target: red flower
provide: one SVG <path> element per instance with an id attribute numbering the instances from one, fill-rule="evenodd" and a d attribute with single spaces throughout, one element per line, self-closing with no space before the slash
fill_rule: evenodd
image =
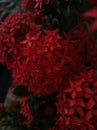
<path id="1" fill-rule="evenodd" d="M 81 85 L 84 80 L 83 79 L 75 83 L 70 80 L 70 87 L 69 87 L 66 89 L 65 90 L 66 93 L 71 93 L 71 97 L 74 98 L 75 98 L 78 93 L 82 91 L 81 86 Z"/>

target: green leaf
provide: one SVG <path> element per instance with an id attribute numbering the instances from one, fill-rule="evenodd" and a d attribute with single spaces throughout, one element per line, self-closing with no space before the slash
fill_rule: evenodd
<path id="1" fill-rule="evenodd" d="M 29 95 L 28 88 L 27 86 L 23 86 L 19 85 L 20 86 L 16 86 L 13 92 L 13 94 L 17 95 L 15 96 L 21 96 L 19 97 L 24 96 L 28 96 Z"/>

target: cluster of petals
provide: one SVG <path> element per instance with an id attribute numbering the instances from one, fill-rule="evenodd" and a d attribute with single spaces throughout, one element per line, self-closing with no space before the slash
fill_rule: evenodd
<path id="1" fill-rule="evenodd" d="M 70 80 L 68 85 L 67 88 L 64 89 L 63 92 L 61 90 L 57 97 L 57 104 L 56 102 L 58 113 L 59 113 L 59 117 L 57 121 L 57 123 L 59 126 L 59 130 L 61 129 L 62 130 L 74 129 L 75 130 L 79 129 L 80 130 L 84 129 L 85 130 L 87 129 L 94 130 L 97 128 L 97 93 L 97 75 L 94 70 L 90 69 L 82 73 L 80 73 L 79 77 L 75 78 L 75 80 Z"/>
<path id="2" fill-rule="evenodd" d="M 6 18 L 4 22 L 0 24 L 0 62 L 5 63 L 10 70 L 12 70 L 13 76 L 13 85 L 24 85 L 28 87 L 28 91 L 34 95 L 37 96 L 45 95 L 49 95 L 57 91 L 58 93 L 56 102 L 57 110 L 59 117 L 56 123 L 58 127 L 49 129 L 52 130 L 66 130 L 70 129 L 79 130 L 87 130 L 85 129 L 95 130 L 97 127 L 97 84 L 97 74 L 91 68 L 95 68 L 97 65 L 97 46 L 93 43 L 95 43 L 95 37 L 90 33 L 86 30 L 82 24 L 80 24 L 71 30 L 67 33 L 64 33 L 63 37 L 58 34 L 58 30 L 45 30 L 47 29 L 42 30 L 41 26 L 36 25 L 32 13 L 26 11 L 23 13 L 18 12 Z M 22 104 L 20 113 L 28 120 L 24 123 L 30 128 L 33 117 L 28 103 L 29 97 L 24 97 L 26 98 L 22 98 Z M 43 5 L 43 0 L 22 0 L 22 6 L 24 10 L 28 7 L 35 8 Z M 53 1 L 48 0 L 44 2 L 48 3 Z M 50 114 L 49 109 L 45 111 Z"/>

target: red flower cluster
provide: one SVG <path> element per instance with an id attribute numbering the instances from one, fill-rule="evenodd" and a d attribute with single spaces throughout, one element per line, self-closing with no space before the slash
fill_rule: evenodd
<path id="1" fill-rule="evenodd" d="M 26 39 L 26 34 L 30 32 L 28 31 L 31 31 L 31 27 L 33 29 L 34 33 L 36 32 L 34 31 L 35 29 L 37 33 L 38 29 L 39 31 L 38 26 L 37 26 L 32 23 L 33 19 L 32 17 L 32 13 L 28 12 L 24 12 L 26 13 L 16 13 L 11 16 L 10 16 L 1 24 L 0 33 L 0 62 L 5 63 L 6 63 L 7 67 L 12 70 L 13 70 L 13 74 L 16 70 L 17 72 L 18 67 L 20 67 L 25 61 L 25 56 L 23 56 L 22 52 L 24 47 L 22 42 L 20 42 Z"/>
<path id="2" fill-rule="evenodd" d="M 88 70 L 85 72 L 80 74 L 78 78 L 77 76 L 77 79 L 69 81 L 69 86 L 66 87 L 63 92 L 61 91 L 57 97 L 57 108 L 58 112 L 60 115 L 58 120 L 57 123 L 59 125 L 59 129 L 57 130 L 66 130 L 70 129 L 83 130 L 81 129 L 87 130 L 85 129 L 95 130 L 95 128 L 97 128 L 97 93 L 97 74 L 92 70 Z"/>
<path id="3" fill-rule="evenodd" d="M 38 26 L 33 23 L 32 22 L 32 18 L 31 13 L 27 12 L 28 13 L 17 13 L 11 16 L 5 20 L 6 21 L 2 23 L 0 30 L 0 53 L 1 57 L 0 60 L 3 64 L 5 62 L 9 68 L 13 71 L 14 83 L 17 84 L 27 85 L 28 87 L 29 92 L 33 92 L 35 95 L 39 96 L 42 94 L 50 94 L 54 92 L 67 84 L 68 80 L 74 73 L 76 74 L 83 70 L 85 68 L 85 64 L 88 62 L 95 61 L 91 57 L 95 56 L 96 55 L 96 51 L 97 49 L 95 45 L 93 45 L 94 40 L 93 36 L 88 33 L 88 32 L 84 30 L 83 26 L 81 25 L 75 28 L 67 34 L 64 34 L 66 39 L 65 41 L 60 35 L 59 37 L 58 32 L 57 30 L 51 31 L 48 30 L 40 31 L 40 26 Z"/>
<path id="4" fill-rule="evenodd" d="M 77 74 L 85 68 L 85 66 L 86 62 L 90 62 L 91 56 L 95 56 L 96 53 L 93 53 L 96 48 L 93 44 L 94 40 L 93 36 L 91 35 L 86 31 L 84 29 L 82 25 L 80 25 L 67 34 L 64 34 L 66 38 L 66 40 L 64 40 L 60 35 L 59 37 L 58 32 L 57 30 L 51 31 L 48 30 L 40 31 L 40 26 L 38 26 L 32 23 L 32 19 L 31 14 L 28 12 L 23 14 L 19 13 L 18 13 L 6 19 L 5 21 L 0 28 L 1 36 L 0 53 L 2 57 L 1 57 L 0 61 L 5 62 L 7 65 L 13 72 L 14 83 L 18 85 L 19 84 L 28 86 L 28 88 L 29 92 L 33 92 L 35 95 L 39 96 L 43 94 L 50 94 L 63 87 L 67 84 L 69 78 L 72 78 L 73 73 Z"/>
<path id="5" fill-rule="evenodd" d="M 47 95 L 49 96 L 57 91 L 56 105 L 59 116 L 55 126 L 49 130 L 70 130 L 68 129 L 83 130 L 89 129 L 92 130 L 97 128 L 96 122 L 97 120 L 97 104 L 96 106 L 97 98 L 97 73 L 93 70 L 97 65 L 97 47 L 95 44 L 95 37 L 89 32 L 85 29 L 83 24 L 81 23 L 72 29 L 67 32 L 60 32 L 60 29 L 53 29 L 55 28 L 49 29 L 48 21 L 45 29 L 41 28 L 41 25 L 36 25 L 36 19 L 37 15 L 41 16 L 40 12 L 35 11 L 33 15 L 31 12 L 26 12 L 26 8 L 29 7 L 31 8 L 42 7 L 43 0 L 32 1 L 30 0 L 22 0 L 22 6 L 25 11 L 24 13 L 16 13 L 6 19 L 0 26 L 0 62 L 6 63 L 7 67 L 12 70 L 13 74 L 13 85 L 23 85 L 28 87 L 28 91 L 35 96 L 39 97 L 43 95 Z M 22 104 L 20 113 L 28 120 L 24 123 L 29 127 L 34 119 L 28 103 L 30 98 L 30 96 L 22 99 Z M 51 114 L 52 115 L 54 109 L 50 103 L 49 108 L 43 109 L 47 116 Z M 39 123 L 44 123 L 45 119 L 41 121 L 39 116 L 37 120 L 39 119 Z M 48 0 L 44 2 L 47 4 L 53 0 Z M 42 20 L 43 17 L 39 19 Z"/>

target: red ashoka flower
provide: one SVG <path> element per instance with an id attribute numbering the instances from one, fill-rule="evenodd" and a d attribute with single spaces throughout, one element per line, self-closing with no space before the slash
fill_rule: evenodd
<path id="1" fill-rule="evenodd" d="M 97 78 L 97 74 L 93 70 L 89 70 L 81 74 L 77 80 L 71 82 L 76 82 L 76 83 L 81 80 L 84 79 L 81 83 L 82 84 L 79 84 L 81 88 L 81 93 L 79 90 L 74 98 L 70 98 L 72 97 L 72 91 L 66 91 L 66 89 L 64 89 L 64 92 L 60 91 L 59 95 L 57 97 L 57 104 L 56 104 L 59 115 L 60 115 L 58 120 L 57 121 L 58 126 L 59 124 L 59 129 L 65 129 L 65 128 L 69 129 L 73 129 L 75 128 L 80 130 L 84 128 L 85 129 L 95 129 L 97 125 L 96 125 L 95 121 L 97 121 L 97 114 L 96 116 L 97 106 L 96 104 L 97 100 L 96 96 L 97 94 L 97 90 L 95 94 L 95 89 L 97 89 L 95 82 L 96 82 Z M 85 94 L 89 92 L 88 91 L 84 91 L 85 87 L 84 84 L 88 82 L 88 84 L 86 88 L 90 89 L 92 93 L 89 95 L 91 95 L 90 97 L 86 97 Z M 77 91 L 77 86 L 75 84 L 75 88 Z M 95 114 L 94 116 L 94 112 L 95 110 Z M 90 80 L 91 78 L 91 82 Z"/>

